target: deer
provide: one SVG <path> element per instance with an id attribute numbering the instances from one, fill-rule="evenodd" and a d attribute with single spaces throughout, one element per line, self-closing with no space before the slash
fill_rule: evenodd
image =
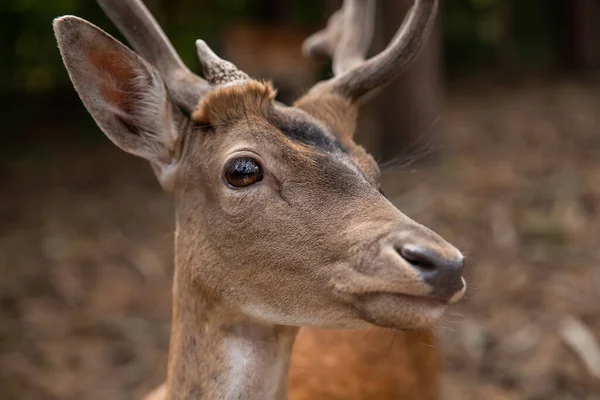
<path id="1" fill-rule="evenodd" d="M 382 52 L 367 59 L 374 23 L 374 0 L 346 0 L 323 29 L 309 37 L 302 47 L 305 54 L 331 57 L 334 76 L 317 83 L 290 106 L 277 101 L 275 87 L 268 81 L 253 79 L 233 64 L 217 56 L 203 40 L 195 41 L 203 76 L 193 73 L 183 62 L 152 15 L 140 0 L 97 0 L 102 9 L 130 43 L 132 50 L 93 24 L 74 16 L 62 16 L 52 22 L 58 47 L 75 90 L 101 130 L 118 147 L 149 162 L 160 184 L 173 200 L 175 213 L 174 264 L 172 295 L 172 320 L 166 383 L 148 396 L 154 399 L 241 399 L 390 398 L 437 399 L 440 370 L 433 330 L 445 311 L 465 295 L 464 257 L 459 250 L 436 233 L 406 216 L 385 197 L 381 188 L 379 167 L 372 156 L 353 140 L 360 105 L 409 66 L 431 31 L 438 6 L 437 0 L 416 0 L 394 38 Z M 402 352 L 386 359 L 377 350 L 388 329 L 401 330 Z"/>
<path id="2" fill-rule="evenodd" d="M 277 88 L 279 101 L 293 100 L 313 84 L 323 68 L 322 60 L 315 57 L 300 57 L 302 44 L 306 38 L 308 30 L 304 29 L 295 29 L 288 26 L 241 23 L 237 23 L 225 28 L 219 35 L 220 48 L 226 59 L 242 69 L 251 76 L 263 74 L 268 77 Z"/>

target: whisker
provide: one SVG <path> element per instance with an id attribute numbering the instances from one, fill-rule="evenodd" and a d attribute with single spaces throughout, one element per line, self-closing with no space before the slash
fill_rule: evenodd
<path id="1" fill-rule="evenodd" d="M 406 149 L 398 155 L 390 160 L 381 164 L 382 171 L 386 172 L 397 169 L 405 168 L 413 163 L 436 150 L 433 147 L 431 141 L 429 141 L 422 144 L 418 147 Z"/>
<path id="2" fill-rule="evenodd" d="M 433 144 L 434 137 L 432 128 L 440 119 L 438 116 L 432 123 L 430 128 L 426 130 L 423 134 L 418 136 L 398 155 L 392 159 L 380 165 L 382 172 L 392 172 L 400 169 L 404 169 L 408 166 L 422 159 L 427 156 L 440 150 L 442 147 L 441 145 L 435 146 Z"/>
<path id="3" fill-rule="evenodd" d="M 435 349 L 437 349 L 437 346 L 434 344 L 422 342 L 417 343 L 421 346 L 427 347 Z"/>
<path id="4" fill-rule="evenodd" d="M 443 330 L 448 332 L 455 333 L 456 331 L 456 329 L 452 327 L 447 325 L 439 324 L 438 327 L 439 330 Z"/>
<path id="5" fill-rule="evenodd" d="M 392 347 L 394 343 L 396 338 L 399 331 L 396 329 L 394 333 L 394 335 L 387 352 L 388 356 L 390 355 Z"/>

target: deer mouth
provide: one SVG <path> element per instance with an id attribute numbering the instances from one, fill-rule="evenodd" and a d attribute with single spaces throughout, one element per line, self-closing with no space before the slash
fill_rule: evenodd
<path id="1" fill-rule="evenodd" d="M 446 310 L 452 304 L 448 300 L 427 296 L 419 296 L 388 292 L 375 292 L 363 295 L 356 299 L 355 306 L 364 320 L 374 325 L 381 327 L 407 330 L 408 329 L 420 329 L 433 328 L 441 318 Z"/>
<path id="2" fill-rule="evenodd" d="M 464 296 L 467 286 L 463 277 L 459 278 L 460 285 L 453 285 L 454 291 L 440 294 L 415 274 L 414 279 L 408 279 L 406 271 L 411 271 L 401 264 L 385 271 L 392 271 L 384 277 L 378 276 L 368 276 L 347 264 L 343 264 L 338 266 L 332 281 L 333 293 L 344 302 L 352 306 L 358 313 L 358 317 L 371 324 L 382 327 L 400 329 L 420 329 L 433 328 L 442 317 L 447 308 L 457 302 Z"/>

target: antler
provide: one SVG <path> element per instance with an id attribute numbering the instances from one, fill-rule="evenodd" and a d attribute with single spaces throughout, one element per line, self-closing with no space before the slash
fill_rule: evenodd
<path id="1" fill-rule="evenodd" d="M 334 77 L 316 86 L 319 90 L 328 90 L 336 92 L 353 100 L 357 100 L 372 90 L 394 79 L 413 61 L 432 30 L 438 5 L 437 0 L 416 0 L 413 6 L 396 34 L 384 51 L 365 61 L 365 55 L 372 40 L 374 27 L 374 0 L 345 0 L 342 8 L 332 15 L 326 28 L 310 36 L 303 45 L 303 52 L 308 55 L 323 54 L 332 57 Z"/>
<path id="2" fill-rule="evenodd" d="M 375 0 L 346 0 L 341 9 L 335 12 L 330 18 L 326 28 L 312 35 L 303 42 L 302 51 L 305 56 L 324 55 L 332 58 L 332 68 L 335 75 L 339 75 L 364 62 L 366 53 L 371 45 L 374 30 Z"/>
<path id="3" fill-rule="evenodd" d="M 197 40 L 198 55 L 201 62 L 206 80 L 192 72 L 185 65 L 164 32 L 141 0 L 97 0 L 102 9 L 115 25 L 127 39 L 136 52 L 157 68 L 169 90 L 175 102 L 191 113 L 198 104 L 199 99 L 216 85 L 227 83 L 237 80 L 248 79 L 248 76 L 231 63 L 221 59 L 201 40 Z"/>

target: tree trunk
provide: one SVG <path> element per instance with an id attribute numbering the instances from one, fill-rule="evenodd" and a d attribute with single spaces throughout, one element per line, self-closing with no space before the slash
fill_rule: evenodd
<path id="1" fill-rule="evenodd" d="M 600 1 L 596 0 L 561 0 L 561 10 L 563 31 L 562 50 L 561 55 L 564 66 L 569 69 L 585 70 L 596 69 L 600 68 Z"/>
<path id="2" fill-rule="evenodd" d="M 438 23 L 431 36 L 411 66 L 381 93 L 377 102 L 381 124 L 380 130 L 381 135 L 378 139 L 377 149 L 373 149 L 381 161 L 390 161 L 396 158 L 415 155 L 410 152 L 423 152 L 422 144 L 435 142 L 441 130 L 438 120 L 439 116 L 442 84 L 441 61 L 441 34 Z M 381 28 L 380 33 L 386 43 L 393 37 L 414 1 L 410 0 L 398 0 L 396 1 L 380 1 L 378 11 Z"/>

